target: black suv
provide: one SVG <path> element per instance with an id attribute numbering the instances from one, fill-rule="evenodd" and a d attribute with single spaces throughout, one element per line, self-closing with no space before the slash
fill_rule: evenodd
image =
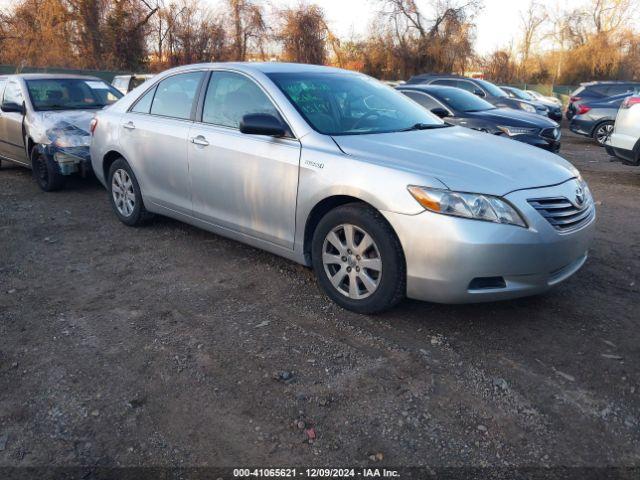
<path id="1" fill-rule="evenodd" d="M 578 109 L 581 104 L 587 102 L 601 99 L 622 94 L 628 92 L 632 92 L 637 93 L 640 89 L 640 82 L 604 81 L 589 82 L 581 83 L 579 87 L 571 93 L 566 112 L 566 117 L 569 121 L 575 116 Z"/>
<path id="2" fill-rule="evenodd" d="M 531 102 L 519 99 L 510 98 L 505 91 L 492 83 L 484 80 L 455 75 L 423 74 L 411 77 L 406 84 L 424 84 L 446 86 L 460 88 L 468 91 L 484 99 L 493 105 L 499 108 L 510 108 L 547 116 L 548 110 L 541 106 L 537 106 Z"/>

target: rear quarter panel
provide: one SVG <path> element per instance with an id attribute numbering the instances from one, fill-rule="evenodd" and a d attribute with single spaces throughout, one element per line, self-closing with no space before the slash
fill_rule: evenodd
<path id="1" fill-rule="evenodd" d="M 119 126 L 122 113 L 117 111 L 108 109 L 99 113 L 96 117 L 98 122 L 97 126 L 92 136 L 90 151 L 93 170 L 96 176 L 101 183 L 106 186 L 106 180 L 103 167 L 104 161 L 104 157 L 111 151 L 120 152 L 119 137 Z"/>

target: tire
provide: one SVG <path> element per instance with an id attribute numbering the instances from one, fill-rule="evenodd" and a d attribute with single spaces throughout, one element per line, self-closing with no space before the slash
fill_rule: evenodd
<path id="1" fill-rule="evenodd" d="M 43 153 L 39 152 L 37 148 L 33 148 L 31 152 L 32 171 L 34 180 L 43 191 L 50 192 L 56 191 L 62 189 L 66 181 L 66 177 L 61 174 L 57 165 L 53 159 Z"/>
<path id="2" fill-rule="evenodd" d="M 604 147 L 613 130 L 614 122 L 612 121 L 606 121 L 597 125 L 593 132 L 592 137 L 596 142 L 600 146 Z"/>
<path id="3" fill-rule="evenodd" d="M 348 310 L 363 314 L 377 313 L 391 308 L 404 298 L 406 290 L 406 270 L 405 261 L 401 245 L 394 231 L 381 214 L 369 206 L 357 202 L 337 207 L 326 214 L 320 221 L 314 233 L 312 241 L 312 264 L 319 283 L 325 292 L 335 303 Z M 368 248 L 364 248 L 363 242 L 370 244 L 365 235 L 373 241 Z M 347 232 L 351 232 L 352 242 L 347 242 Z"/>
<path id="4" fill-rule="evenodd" d="M 144 206 L 140 188 L 134 173 L 129 165 L 124 158 L 119 158 L 114 161 L 109 170 L 107 187 L 109 194 L 110 202 L 116 215 L 123 224 L 130 226 L 140 226 L 147 222 L 152 216 Z"/>

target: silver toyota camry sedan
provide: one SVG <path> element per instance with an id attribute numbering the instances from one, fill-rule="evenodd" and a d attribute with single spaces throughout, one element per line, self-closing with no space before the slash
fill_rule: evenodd
<path id="1" fill-rule="evenodd" d="M 91 156 L 94 172 L 106 187 L 116 216 L 128 226 L 140 225 L 153 214 L 169 216 L 313 267 L 322 288 L 337 304 L 356 312 L 373 313 L 393 306 L 404 297 L 436 302 L 457 303 L 499 300 L 540 293 L 568 278 L 584 264 L 595 223 L 595 208 L 589 189 L 577 170 L 559 156 L 507 139 L 447 124 L 400 93 L 365 75 L 333 68 L 283 63 L 226 63 L 189 65 L 163 72 L 96 116 L 92 124 Z"/>

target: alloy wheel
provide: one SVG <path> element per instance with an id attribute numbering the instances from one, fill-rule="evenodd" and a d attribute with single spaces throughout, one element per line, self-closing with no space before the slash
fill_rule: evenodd
<path id="1" fill-rule="evenodd" d="M 329 231 L 324 240 L 322 250 L 322 261 L 325 272 L 334 288 L 342 294 L 352 299 L 360 300 L 368 297 L 374 293 L 378 287 L 382 278 L 382 261 L 378 247 L 372 237 L 360 227 L 350 224 L 341 224 Z"/>
<path id="2" fill-rule="evenodd" d="M 614 128 L 614 124 L 606 124 L 599 127 L 596 132 L 596 140 L 600 145 L 604 145 L 612 134 Z"/>
<path id="3" fill-rule="evenodd" d="M 131 216 L 135 208 L 136 199 L 132 180 L 127 171 L 123 169 L 118 169 L 113 173 L 111 189 L 115 205 L 119 213 L 125 217 Z"/>

